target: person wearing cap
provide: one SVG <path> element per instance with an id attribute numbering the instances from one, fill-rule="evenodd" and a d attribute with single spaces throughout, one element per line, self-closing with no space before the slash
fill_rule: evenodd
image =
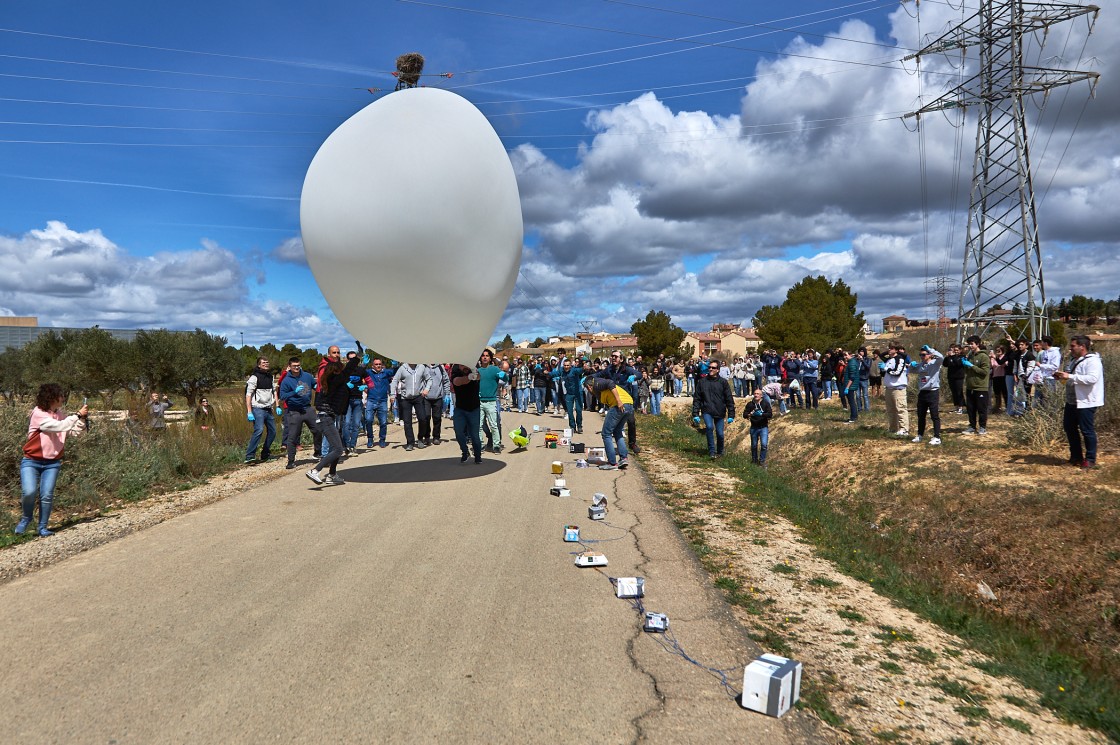
<path id="1" fill-rule="evenodd" d="M 944 358 L 941 353 L 924 344 L 919 351 L 919 360 L 910 363 L 918 376 L 917 415 L 918 422 L 917 435 L 911 440 L 914 444 L 922 442 L 926 426 L 927 411 L 933 423 L 933 437 L 928 441 L 931 446 L 941 445 L 939 403 L 940 373 Z"/>

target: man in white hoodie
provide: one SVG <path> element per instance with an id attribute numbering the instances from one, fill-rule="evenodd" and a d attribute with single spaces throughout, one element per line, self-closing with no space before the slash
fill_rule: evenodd
<path id="1" fill-rule="evenodd" d="M 1063 424 L 1070 448 L 1070 464 L 1086 468 L 1096 468 L 1097 440 L 1095 429 L 1095 412 L 1104 404 L 1104 377 L 1103 366 L 1100 355 L 1091 351 L 1091 342 L 1087 336 L 1080 335 L 1071 337 L 1070 347 L 1072 360 L 1067 371 L 1053 372 L 1054 379 L 1066 381 L 1066 394 Z"/>
<path id="2" fill-rule="evenodd" d="M 908 436 L 909 416 L 907 406 L 907 395 L 909 362 L 904 347 L 891 344 L 885 361 L 880 363 L 884 376 L 884 383 L 888 432 L 892 432 L 901 437 Z"/>

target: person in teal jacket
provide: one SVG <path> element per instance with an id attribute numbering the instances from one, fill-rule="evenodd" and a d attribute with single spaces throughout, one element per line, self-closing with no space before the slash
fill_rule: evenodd
<path id="1" fill-rule="evenodd" d="M 844 351 L 844 358 L 846 362 L 844 373 L 839 383 L 841 393 L 848 405 L 849 418 L 846 423 L 855 423 L 858 418 L 857 407 L 858 409 L 857 398 L 860 387 L 860 377 L 861 367 L 856 357 L 850 352 Z"/>

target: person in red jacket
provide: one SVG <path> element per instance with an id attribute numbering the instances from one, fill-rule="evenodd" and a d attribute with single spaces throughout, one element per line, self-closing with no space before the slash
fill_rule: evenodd
<path id="1" fill-rule="evenodd" d="M 36 407 L 31 411 L 27 439 L 23 447 L 24 456 L 20 463 L 22 516 L 14 530 L 17 535 L 25 533 L 34 516 L 35 504 L 39 503 L 39 516 L 38 535 L 46 537 L 54 534 L 47 527 L 52 508 L 54 488 L 59 471 L 67 434 L 79 435 L 87 427 L 88 406 L 84 404 L 75 414 L 66 415 L 61 409 L 67 397 L 59 384 L 47 383 L 40 386 L 36 398 Z"/>

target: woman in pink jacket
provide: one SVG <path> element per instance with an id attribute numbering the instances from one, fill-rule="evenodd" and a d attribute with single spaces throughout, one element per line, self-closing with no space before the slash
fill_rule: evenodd
<path id="1" fill-rule="evenodd" d="M 78 435 L 86 429 L 88 406 L 84 405 L 76 414 L 66 415 L 61 409 L 65 401 L 65 394 L 58 384 L 48 383 L 40 386 L 36 399 L 36 408 L 31 412 L 27 440 L 23 448 L 24 455 L 20 467 L 22 494 L 21 499 L 22 517 L 15 529 L 16 534 L 24 533 L 33 520 L 36 500 L 39 504 L 40 518 L 37 532 L 41 537 L 54 534 L 47 528 L 52 506 L 54 488 L 58 475 L 66 439 L 68 434 Z"/>

